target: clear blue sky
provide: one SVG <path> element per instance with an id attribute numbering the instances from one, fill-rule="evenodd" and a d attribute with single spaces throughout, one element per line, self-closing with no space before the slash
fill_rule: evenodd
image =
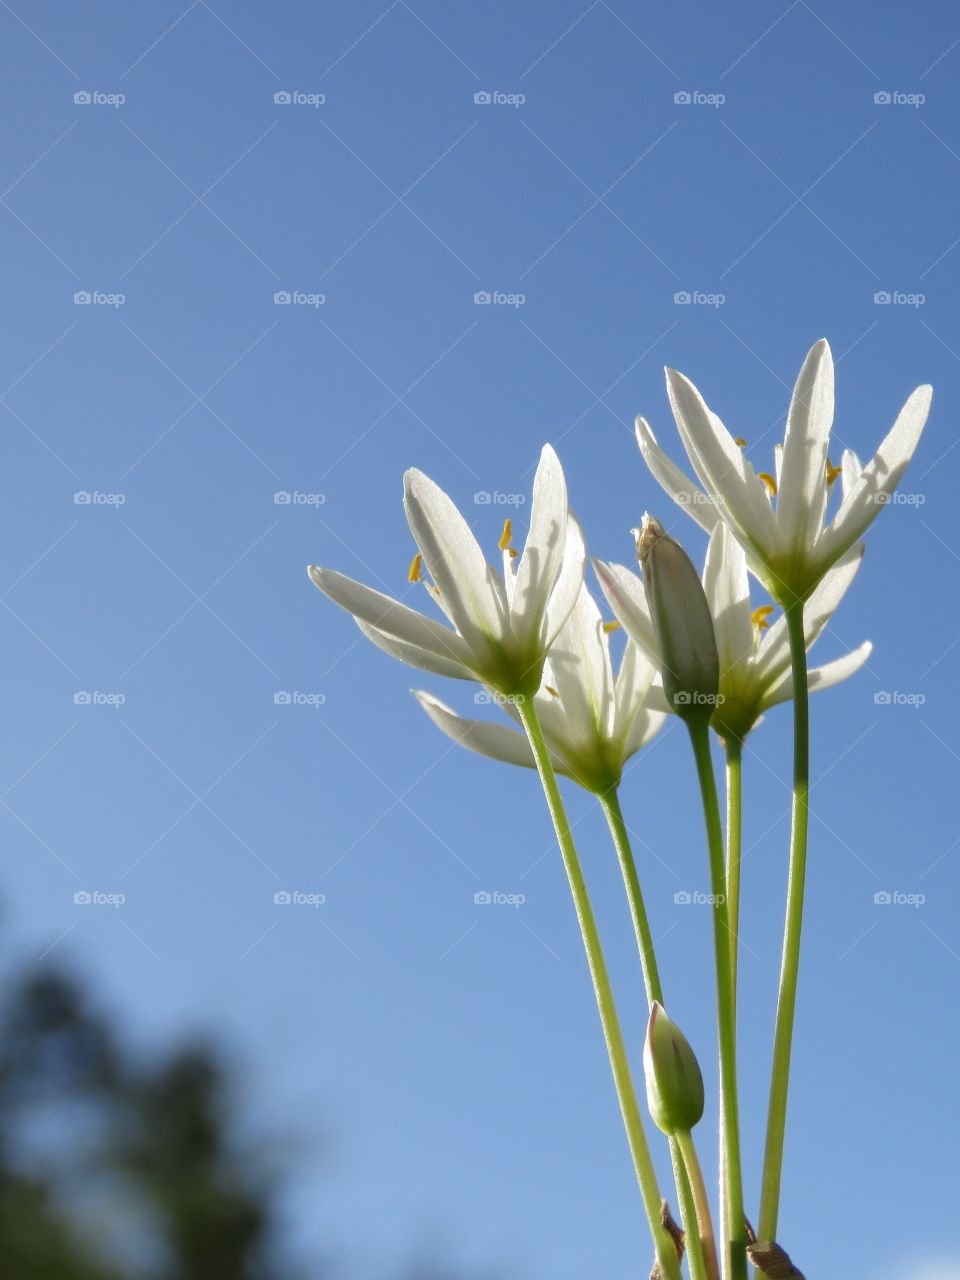
<path id="1" fill-rule="evenodd" d="M 664 362 L 689 373 L 764 464 L 805 350 L 825 334 L 839 362 L 838 433 L 866 457 L 915 384 L 935 383 L 934 414 L 903 487 L 918 499 L 882 513 L 858 579 L 818 651 L 825 660 L 870 637 L 876 651 L 861 675 L 815 701 L 811 883 L 781 1236 L 808 1274 L 900 1275 L 919 1224 L 931 1258 L 956 1255 L 958 773 L 957 684 L 960 533 L 956 503 L 960 264 L 960 17 L 952 4 L 639 4 L 632 0 L 465 4 L 438 0 L 144 5 L 13 0 L 0 8 L 4 52 L 2 166 L 3 609 L 2 866 L 8 963 L 49 954 L 91 978 L 144 1044 L 197 1028 L 226 1035 L 248 1064 L 251 1122 L 333 1147 L 306 1159 L 286 1204 L 298 1249 L 349 1251 L 359 1277 L 426 1238 L 472 1269 L 494 1264 L 525 1280 L 643 1273 L 649 1255 L 565 883 L 533 778 L 452 749 L 408 697 L 411 674 L 373 649 L 306 581 L 311 560 L 402 592 L 412 547 L 399 504 L 401 470 L 417 464 L 457 497 L 492 554 L 504 509 L 473 503 L 474 493 L 523 491 L 543 441 L 556 443 L 593 553 L 627 559 L 629 528 L 646 507 L 660 512 L 699 557 L 704 541 L 646 477 L 630 428 L 640 410 L 679 457 L 662 388 Z M 686 742 L 675 728 L 634 764 L 624 789 L 674 1012 L 710 1069 L 713 1011 L 705 909 L 673 904 L 676 891 L 707 888 Z M 785 868 L 790 716 L 781 708 L 755 735 L 748 760 L 742 1030 L 748 1202 L 756 1204 Z M 641 1042 L 643 1002 L 617 872 L 590 803 L 570 797 L 634 1048 Z M 522 909 L 474 907 L 478 889 L 525 894 Z M 323 907 L 273 905 L 280 890 L 326 895 Z M 873 905 L 878 891 L 925 895 L 922 907 Z M 127 895 L 122 907 L 73 903 L 79 891 Z M 422 682 L 469 711 L 470 689 Z M 476 291 L 525 297 L 476 306 Z M 919 697 L 879 705 L 881 690 Z M 676 304 L 681 290 L 719 299 Z"/>

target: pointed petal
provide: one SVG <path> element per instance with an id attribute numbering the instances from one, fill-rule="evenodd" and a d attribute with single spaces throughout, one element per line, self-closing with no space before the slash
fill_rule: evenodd
<path id="1" fill-rule="evenodd" d="M 665 492 L 680 506 L 708 533 L 719 523 L 721 518 L 715 500 L 691 482 L 663 451 L 658 444 L 651 428 L 644 418 L 637 417 L 635 427 L 637 441 L 647 467 Z"/>
<path id="2" fill-rule="evenodd" d="M 666 370 L 669 399 L 681 437 L 698 474 L 710 493 L 722 501 L 720 513 L 758 553 L 768 553 L 779 546 L 776 521 L 763 485 L 720 419 L 709 410 L 694 385 L 676 371 Z"/>
<path id="3" fill-rule="evenodd" d="M 863 666 L 872 651 L 872 643 L 866 640 L 855 650 L 821 667 L 810 670 L 808 674 L 808 686 L 811 693 L 828 688 L 851 676 Z M 775 684 L 765 693 L 761 703 L 762 710 L 793 698 L 793 683 L 792 674 L 789 670 L 780 681 Z"/>
<path id="4" fill-rule="evenodd" d="M 607 638 L 602 629 L 601 612 L 586 586 L 582 586 L 573 610 L 551 646 L 546 664 L 541 689 L 549 685 L 560 696 L 553 698 L 548 692 L 541 695 L 545 713 L 551 715 L 555 712 L 562 719 L 557 728 L 561 742 L 570 746 L 570 755 L 595 749 L 597 742 L 607 739 L 614 728 L 614 682 Z"/>
<path id="5" fill-rule="evenodd" d="M 776 512 L 777 521 L 784 546 L 807 547 L 820 531 L 820 523 L 814 523 L 826 491 L 825 469 L 828 443 L 834 415 L 834 370 L 831 352 L 827 340 L 819 340 L 808 354 L 795 385 L 788 414 Z"/>
<path id="6" fill-rule="evenodd" d="M 599 583 L 610 607 L 630 637 L 659 669 L 660 659 L 659 646 L 647 606 L 643 581 L 624 566 L 593 559 L 592 563 Z"/>
<path id="7" fill-rule="evenodd" d="M 404 476 L 404 505 L 409 525 L 430 575 L 441 593 L 445 610 L 463 637 L 471 647 L 484 645 L 489 638 L 500 638 L 504 635 L 505 601 L 495 575 L 487 563 L 471 530 L 455 505 L 444 491 L 420 471 L 411 468 Z"/>
<path id="8" fill-rule="evenodd" d="M 568 508 L 566 484 L 560 462 L 551 446 L 547 445 L 543 448 L 534 480 L 530 527 L 513 586 L 510 619 L 512 634 L 521 643 L 538 636 L 551 594 L 556 584 L 564 562 Z"/>
<path id="9" fill-rule="evenodd" d="M 578 522 L 572 514 L 567 514 L 565 544 L 561 568 L 546 606 L 541 632 L 544 648 L 549 648 L 561 630 L 576 602 L 583 583 L 586 554 L 584 539 Z"/>
<path id="10" fill-rule="evenodd" d="M 925 384 L 912 393 L 871 461 L 863 468 L 859 480 L 843 501 L 834 519 L 817 544 L 817 552 L 829 561 L 859 538 L 893 493 L 915 450 L 928 415 L 932 396 L 932 388 Z"/>
<path id="11" fill-rule="evenodd" d="M 730 531 L 721 523 L 710 536 L 704 571 L 704 587 L 713 617 L 720 664 L 721 682 L 734 677 L 753 661 L 755 647 L 746 556 Z"/>
<path id="12" fill-rule="evenodd" d="M 308 572 L 311 581 L 326 595 L 360 621 L 367 623 L 400 641 L 423 650 L 437 658 L 466 666 L 470 658 L 469 650 L 463 639 L 437 621 L 415 611 L 386 595 L 332 570 L 310 566 Z"/>
<path id="13" fill-rule="evenodd" d="M 476 676 L 464 666 L 450 659 L 438 656 L 420 647 L 398 639 L 362 620 L 355 619 L 360 630 L 374 645 L 398 660 L 417 669 L 446 677 L 469 680 L 475 680 Z"/>
<path id="14" fill-rule="evenodd" d="M 637 718 L 658 672 L 655 667 L 629 637 L 615 682 L 615 719 L 612 737 L 623 744 L 629 741 Z"/>
<path id="15" fill-rule="evenodd" d="M 455 742 L 478 754 L 510 764 L 531 768 L 535 767 L 534 757 L 524 734 L 509 727 L 491 722 L 462 718 L 444 703 L 425 691 L 411 690 L 415 697 L 429 717 L 440 730 Z"/>

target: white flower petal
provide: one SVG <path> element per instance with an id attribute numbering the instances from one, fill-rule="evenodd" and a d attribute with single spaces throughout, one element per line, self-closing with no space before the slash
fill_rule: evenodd
<path id="1" fill-rule="evenodd" d="M 841 460 L 841 475 L 842 497 L 843 502 L 851 494 L 862 474 L 862 463 L 854 451 L 845 448 Z"/>
<path id="2" fill-rule="evenodd" d="M 808 672 L 808 688 L 811 693 L 829 688 L 852 675 L 862 667 L 872 651 L 872 643 L 866 640 L 855 650 L 821 667 L 812 669 Z M 783 678 L 766 691 L 761 703 L 762 711 L 793 697 L 792 671 L 787 671 Z"/>
<path id="3" fill-rule="evenodd" d="M 711 535 L 706 557 L 703 580 L 705 591 L 712 613 L 720 663 L 721 681 L 738 678 L 753 662 L 755 647 L 746 556 L 730 531 L 721 523 Z"/>
<path id="4" fill-rule="evenodd" d="M 820 523 L 816 521 L 826 489 L 825 469 L 828 443 L 834 415 L 834 370 L 829 344 L 822 338 L 809 352 L 795 385 L 788 414 L 782 465 L 778 482 L 776 517 L 783 545 L 805 547 L 820 533 Z"/>
<path id="5" fill-rule="evenodd" d="M 418 702 L 437 727 L 455 742 L 479 754 L 507 763 L 529 768 L 536 767 L 532 751 L 524 734 L 508 727 L 491 722 L 462 718 L 440 700 L 423 691 L 411 690 Z"/>
<path id="6" fill-rule="evenodd" d="M 499 640 L 505 633 L 506 604 L 502 586 L 486 561 L 472 532 L 456 506 L 444 491 L 420 471 L 411 468 L 404 475 L 404 505 L 410 527 L 429 573 L 441 593 L 445 610 L 469 645 L 482 646 L 491 638 Z"/>
<path id="7" fill-rule="evenodd" d="M 410 666 L 430 673 L 457 679 L 473 680 L 477 677 L 464 666 L 448 658 L 441 657 L 418 646 L 399 639 L 358 618 L 355 620 L 360 630 L 372 643 L 391 656 Z"/>
<path id="8" fill-rule="evenodd" d="M 721 519 L 715 500 L 691 482 L 663 451 L 658 444 L 651 428 L 644 418 L 637 417 L 635 427 L 637 442 L 649 470 L 667 494 L 680 506 L 709 534 Z"/>
<path id="9" fill-rule="evenodd" d="M 551 446 L 545 445 L 534 478 L 530 527 L 513 586 L 510 613 L 510 623 L 513 635 L 520 642 L 538 637 L 549 599 L 561 572 L 567 546 L 566 532 L 568 509 L 566 484 L 560 462 Z"/>
<path id="10" fill-rule="evenodd" d="M 932 396 L 932 388 L 925 384 L 912 393 L 873 458 L 862 470 L 859 480 L 845 497 L 834 519 L 817 544 L 816 551 L 828 562 L 859 538 L 882 508 L 887 498 L 893 493 L 915 450 L 928 415 Z"/>
<path id="11" fill-rule="evenodd" d="M 626 741 L 639 711 L 644 704 L 657 673 L 655 666 L 632 640 L 628 638 L 619 670 L 615 682 L 615 722 L 613 736 L 619 741 Z"/>
<path id="12" fill-rule="evenodd" d="M 667 712 L 654 710 L 644 707 L 639 710 L 627 735 L 624 747 L 623 756 L 624 762 L 648 744 L 662 728 L 668 717 Z"/>
<path id="13" fill-rule="evenodd" d="M 584 585 L 566 622 L 551 646 L 544 671 L 542 689 L 548 686 L 554 689 L 558 697 L 543 692 L 544 711 L 551 714 L 555 708 L 564 717 L 563 740 L 571 745 L 571 751 L 589 751 L 611 734 L 614 723 L 614 681 L 607 638 L 602 629 L 602 615 L 588 589 Z"/>
<path id="14" fill-rule="evenodd" d="M 655 665 L 659 666 L 661 658 L 655 632 L 647 607 L 643 581 L 624 566 L 593 559 L 592 563 L 599 583 L 610 607 L 630 637 Z"/>
<path id="15" fill-rule="evenodd" d="M 411 609 L 392 598 L 333 570 L 310 566 L 308 572 L 310 579 L 325 595 L 360 620 L 407 644 L 423 650 L 437 658 L 467 667 L 470 660 L 469 649 L 462 638 L 439 622 Z"/>
<path id="16" fill-rule="evenodd" d="M 758 552 L 776 549 L 778 542 L 776 522 L 764 486 L 745 459 L 741 450 L 719 418 L 709 410 L 698 391 L 690 381 L 673 369 L 666 370 L 669 399 L 681 437 L 698 474 L 712 495 L 723 500 L 721 514 L 736 527 L 743 538 Z"/>
<path id="17" fill-rule="evenodd" d="M 572 514 L 567 514 L 565 544 L 561 568 L 546 606 L 542 624 L 542 640 L 545 648 L 551 645 L 561 630 L 576 602 L 583 583 L 586 554 L 584 539 L 578 522 Z"/>

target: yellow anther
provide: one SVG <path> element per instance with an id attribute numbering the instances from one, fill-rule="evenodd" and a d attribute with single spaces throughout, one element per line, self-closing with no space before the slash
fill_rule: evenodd
<path id="1" fill-rule="evenodd" d="M 615 632 L 621 628 L 622 624 L 617 620 L 613 620 L 602 623 L 602 630 L 607 634 Z"/>
<path id="2" fill-rule="evenodd" d="M 771 605 L 762 605 L 751 612 L 751 620 L 754 627 L 758 632 L 767 629 L 769 625 L 768 619 L 769 615 L 775 611 L 775 607 Z"/>
<path id="3" fill-rule="evenodd" d="M 758 477 L 761 481 L 771 497 L 776 496 L 777 492 L 777 484 L 775 479 L 770 474 L 763 472 L 759 472 Z"/>
<path id="4" fill-rule="evenodd" d="M 549 686 L 544 686 L 545 690 L 552 696 L 559 699 L 559 694 L 553 687 Z"/>
<path id="5" fill-rule="evenodd" d="M 512 520 L 508 517 L 504 522 L 503 530 L 498 544 L 500 551 L 508 551 L 512 550 L 510 546 L 512 538 Z"/>
<path id="6" fill-rule="evenodd" d="M 836 480 L 842 473 L 842 466 L 835 466 L 828 457 L 826 461 L 826 479 L 828 486 L 832 486 Z"/>
<path id="7" fill-rule="evenodd" d="M 742 437 L 734 437 L 734 443 L 738 446 L 742 448 L 746 448 L 748 442 Z"/>
<path id="8" fill-rule="evenodd" d="M 408 581 L 415 584 L 421 580 L 422 572 L 422 554 L 418 552 L 413 558 L 410 565 L 408 573 Z"/>

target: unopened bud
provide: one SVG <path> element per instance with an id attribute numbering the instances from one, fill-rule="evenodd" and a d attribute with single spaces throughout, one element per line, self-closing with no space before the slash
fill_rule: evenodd
<path id="1" fill-rule="evenodd" d="M 704 1107 L 704 1086 L 699 1066 L 690 1045 L 679 1029 L 668 1017 L 659 1003 L 653 1002 L 649 1018 L 643 1056 L 648 1104 L 652 1119 L 662 1131 L 670 1136 L 691 1130 L 702 1118 Z"/>
<path id="2" fill-rule="evenodd" d="M 681 546 L 666 534 L 657 520 L 645 514 L 641 529 L 635 531 L 637 550 L 644 579 L 646 597 L 661 656 L 661 671 L 664 693 L 673 711 L 685 721 L 709 720 L 717 704 L 719 688 L 719 656 L 710 608 L 696 568 Z"/>

